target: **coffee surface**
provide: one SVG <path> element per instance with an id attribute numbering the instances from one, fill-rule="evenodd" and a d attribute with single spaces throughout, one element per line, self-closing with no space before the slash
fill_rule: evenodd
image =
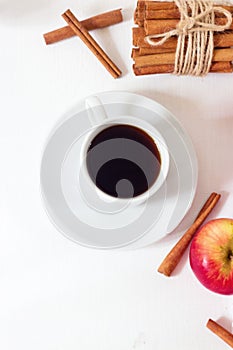
<path id="1" fill-rule="evenodd" d="M 111 126 L 103 130 L 97 135 L 93 139 L 88 149 L 86 161 L 89 174 L 92 180 L 100 190 L 113 197 L 122 198 L 132 198 L 144 193 L 154 184 L 159 174 L 161 166 L 161 159 L 159 151 L 153 139 L 144 131 L 134 126 L 122 124 Z"/>

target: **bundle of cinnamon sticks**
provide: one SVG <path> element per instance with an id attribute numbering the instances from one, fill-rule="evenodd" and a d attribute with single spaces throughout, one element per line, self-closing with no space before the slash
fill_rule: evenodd
<path id="1" fill-rule="evenodd" d="M 151 45 L 144 39 L 148 35 L 161 34 L 169 31 L 175 28 L 180 19 L 180 13 L 175 3 L 171 2 L 150 1 L 138 0 L 134 16 L 134 21 L 137 26 L 133 28 L 133 44 L 132 57 L 134 61 L 133 70 L 136 75 L 141 75 L 167 73 L 172 73 L 174 69 L 175 54 L 177 43 L 177 37 L 171 37 L 165 41 L 162 45 L 156 46 Z M 213 61 L 211 67 L 210 72 L 215 72 L 226 73 L 233 72 L 233 66 L 231 61 L 233 61 L 233 22 L 228 31 L 214 34 L 214 48 Z M 226 23 L 226 19 L 219 14 L 216 13 L 215 24 L 222 25 Z M 226 6 L 216 5 L 224 8 L 233 14 L 233 6 Z M 161 39 L 151 39 L 155 42 Z"/>

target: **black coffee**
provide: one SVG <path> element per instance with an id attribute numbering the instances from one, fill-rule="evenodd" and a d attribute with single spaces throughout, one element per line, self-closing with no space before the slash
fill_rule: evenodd
<path id="1" fill-rule="evenodd" d="M 157 178 L 161 167 L 161 160 L 159 151 L 153 139 L 144 131 L 136 127 L 121 124 L 109 127 L 100 132 L 92 141 L 87 152 L 87 166 L 90 177 L 99 189 L 111 196 L 121 198 L 132 198 L 144 193 L 153 185 Z"/>

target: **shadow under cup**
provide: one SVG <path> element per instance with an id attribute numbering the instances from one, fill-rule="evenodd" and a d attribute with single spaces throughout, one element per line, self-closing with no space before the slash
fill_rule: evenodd
<path id="1" fill-rule="evenodd" d="M 143 195 L 154 186 L 161 175 L 161 170 L 163 159 L 161 155 L 160 148 L 152 137 L 145 131 L 138 127 L 127 124 L 117 124 L 115 125 L 107 126 L 94 136 L 88 146 L 86 156 L 86 164 L 88 173 L 92 181 L 98 189 L 112 198 L 125 199 L 131 199 Z"/>

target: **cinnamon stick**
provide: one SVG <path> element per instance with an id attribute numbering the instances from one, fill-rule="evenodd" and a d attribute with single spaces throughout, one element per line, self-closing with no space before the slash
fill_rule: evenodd
<path id="1" fill-rule="evenodd" d="M 144 13 L 144 19 L 180 19 L 180 12 L 178 8 L 173 8 L 175 9 L 171 9 L 153 10 L 146 10 Z"/>
<path id="2" fill-rule="evenodd" d="M 81 22 L 84 27 L 89 31 L 96 29 L 102 28 L 122 22 L 123 18 L 122 16 L 121 9 L 111 11 L 107 12 L 91 17 L 82 21 Z M 63 27 L 44 34 L 43 36 L 45 41 L 47 45 L 72 37 L 76 35 L 72 29 L 68 26 Z"/>
<path id="3" fill-rule="evenodd" d="M 144 24 L 144 20 L 147 19 L 180 19 L 180 12 L 175 3 L 173 2 L 166 2 L 146 1 L 140 1 L 142 0 L 138 1 L 134 16 L 134 22 L 143 28 Z M 223 8 L 227 10 L 231 13 L 233 14 L 233 5 L 228 5 L 216 4 L 213 6 Z M 216 10 L 215 15 L 215 17 L 225 17 L 222 13 L 218 13 Z"/>
<path id="4" fill-rule="evenodd" d="M 172 8 L 167 8 L 166 5 L 163 5 L 163 8 L 157 9 L 151 9 L 151 5 L 149 6 L 145 4 L 143 5 L 145 6 L 139 5 L 141 6 L 138 5 L 136 10 L 134 20 L 136 24 L 138 21 L 142 21 L 146 19 L 180 19 L 180 12 L 176 5 L 171 7 Z M 227 10 L 231 13 L 233 13 L 233 6 L 229 6 L 215 5 L 217 7 L 221 7 Z M 224 15 L 223 14 L 216 11 L 215 13 L 215 17 L 224 17 Z M 191 15 L 191 10 L 187 12 Z"/>
<path id="5" fill-rule="evenodd" d="M 179 22 L 179 19 L 167 19 L 169 20 L 163 19 L 159 20 L 145 20 L 144 25 L 145 31 L 147 36 L 148 35 L 157 34 L 161 34 L 172 30 L 175 29 Z"/>
<path id="6" fill-rule="evenodd" d="M 133 65 L 133 69 L 134 73 L 136 76 L 140 76 L 154 74 L 160 74 L 173 73 L 174 71 L 174 64 L 162 64 L 160 65 L 154 65 L 143 67 L 138 67 L 135 65 Z M 231 62 L 215 62 L 211 64 L 210 72 L 213 73 L 232 73 L 233 71 L 233 66 Z"/>
<path id="7" fill-rule="evenodd" d="M 169 42 L 165 42 L 164 44 L 157 46 L 150 46 L 148 47 L 140 46 L 140 54 L 141 56 L 146 55 L 162 52 L 171 52 L 175 50 L 176 50 L 177 43 L 177 39 L 178 38 L 174 37 L 172 38 L 168 38 Z M 229 33 L 219 34 L 214 35 L 214 47 L 217 48 L 225 48 L 233 46 L 233 32 Z"/>
<path id="8" fill-rule="evenodd" d="M 210 71 L 212 73 L 232 73 L 233 71 L 233 67 L 232 62 L 213 62 L 211 66 Z"/>
<path id="9" fill-rule="evenodd" d="M 121 74 L 121 72 L 119 69 L 108 56 L 102 49 L 80 22 L 73 14 L 70 10 L 67 10 L 62 16 L 75 33 L 81 39 L 97 58 L 109 72 L 114 78 L 118 78 Z"/>
<path id="10" fill-rule="evenodd" d="M 180 11 L 177 9 L 165 9 L 163 10 L 158 10 L 160 11 L 154 10 L 155 11 L 151 10 L 150 11 L 146 10 L 144 13 L 144 18 L 140 18 L 140 20 L 147 19 L 147 20 L 154 19 L 180 19 Z M 225 17 L 222 13 L 216 12 L 215 13 L 215 17 L 218 18 L 223 18 Z M 230 13 L 233 13 L 233 7 L 231 6 L 230 5 L 227 9 L 225 5 L 225 7 Z M 190 15 L 191 13 L 191 11 L 187 11 L 189 12 Z M 136 23 L 137 19 L 137 17 L 135 20 Z M 220 6 L 223 8 L 224 8 L 224 6 Z"/>
<path id="11" fill-rule="evenodd" d="M 233 334 L 228 331 L 223 327 L 221 326 L 217 323 L 211 319 L 209 319 L 206 326 L 207 326 L 207 328 L 211 330 L 213 333 L 219 337 L 232 348 L 233 348 Z"/>
<path id="12" fill-rule="evenodd" d="M 158 272 L 159 272 L 167 276 L 170 276 L 175 268 L 178 264 L 180 260 L 196 232 L 216 205 L 219 200 L 221 196 L 220 194 L 215 194 L 211 202 L 207 207 L 199 216 L 181 238 L 165 258 L 160 266 L 159 265 Z M 206 201 L 209 201 L 209 197 L 208 200 Z"/>
<path id="13" fill-rule="evenodd" d="M 149 48 L 141 47 L 137 50 L 139 50 L 139 55 L 137 56 L 152 55 L 158 53 L 171 52 L 175 52 L 173 51 L 177 48 L 175 47 L 169 48 L 165 47 L 164 48 L 162 44 L 160 48 L 160 46 L 151 47 Z"/>
<path id="14" fill-rule="evenodd" d="M 155 46 L 151 46 L 148 42 L 145 41 L 146 33 L 143 27 L 135 27 L 132 29 L 133 39 L 133 44 L 134 46 L 143 47 L 153 47 Z M 177 38 L 175 37 L 171 37 L 162 45 L 161 46 L 161 47 L 168 48 L 176 48 L 177 42 Z M 161 39 L 153 39 L 153 40 L 155 43 L 159 41 Z"/>
<path id="15" fill-rule="evenodd" d="M 174 49 L 166 48 L 162 48 L 164 47 L 160 48 L 159 46 L 154 48 L 153 47 L 152 52 L 146 53 L 148 52 L 144 52 L 144 48 L 134 48 L 132 49 L 132 53 L 131 57 L 134 59 L 136 57 L 137 57 L 149 54 L 160 54 L 170 52 L 174 52 Z"/>
<path id="16" fill-rule="evenodd" d="M 144 5 L 147 11 L 148 10 L 158 10 L 171 9 L 175 9 L 177 8 L 175 3 L 170 1 L 163 1 L 165 2 L 159 1 L 144 1 Z M 138 1 L 141 2 L 141 0 Z"/>
<path id="17" fill-rule="evenodd" d="M 172 10 L 177 9 L 177 7 L 175 3 L 170 1 L 145 1 L 139 0 L 137 4 L 137 9 L 140 5 L 141 8 L 145 8 L 146 11 L 151 11 L 168 10 Z M 220 7 L 221 7 L 231 12 L 233 11 L 233 6 L 231 5 L 226 5 L 216 4 L 213 6 Z"/>
<path id="18" fill-rule="evenodd" d="M 157 34 L 161 34 L 172 30 L 176 28 L 177 24 L 179 23 L 179 19 L 161 19 L 159 20 L 145 20 L 144 22 L 144 26 L 146 34 L 147 35 Z M 225 25 L 227 21 L 227 19 L 225 18 L 216 18 L 215 20 L 215 24 L 218 25 Z M 229 30 L 233 30 L 233 21 L 229 28 Z"/>
<path id="19" fill-rule="evenodd" d="M 134 60 L 134 58 L 139 56 L 140 54 L 140 50 L 138 49 L 133 48 L 132 51 L 131 58 L 133 58 Z"/>
<path id="20" fill-rule="evenodd" d="M 135 65 L 138 67 L 143 67 L 152 65 L 173 64 L 174 64 L 175 60 L 175 52 L 166 52 L 164 53 L 147 55 L 135 57 L 134 62 L 135 60 Z M 218 61 L 227 62 L 233 61 L 233 48 L 224 48 L 222 49 L 215 49 L 213 53 L 213 57 L 212 61 L 215 62 L 220 62 Z"/>
<path id="21" fill-rule="evenodd" d="M 145 28 L 142 28 L 134 27 L 132 31 L 133 39 L 133 45 L 142 48 L 154 48 L 156 47 L 149 44 L 145 41 L 146 33 L 144 29 Z M 224 47 L 228 47 L 233 46 L 233 31 L 228 31 L 230 32 L 218 33 L 214 34 L 214 46 L 219 48 Z M 171 37 L 163 44 L 158 46 L 160 47 L 167 48 L 171 48 L 175 49 L 177 45 L 177 37 Z M 155 43 L 159 41 L 161 39 L 153 39 L 152 41 L 156 42 Z"/>
<path id="22" fill-rule="evenodd" d="M 134 23 L 138 25 L 140 27 L 144 27 L 144 18 L 142 19 L 140 19 L 136 16 L 134 16 Z"/>
<path id="23" fill-rule="evenodd" d="M 141 76 L 155 74 L 160 74 L 173 73 L 174 71 L 174 64 L 168 64 L 154 65 L 143 67 L 137 67 L 134 63 L 133 68 L 134 74 L 137 76 Z"/>
<path id="24" fill-rule="evenodd" d="M 135 9 L 134 16 L 134 22 L 140 26 L 143 26 L 144 25 L 145 13 L 145 1 L 138 1 L 136 11 Z"/>

